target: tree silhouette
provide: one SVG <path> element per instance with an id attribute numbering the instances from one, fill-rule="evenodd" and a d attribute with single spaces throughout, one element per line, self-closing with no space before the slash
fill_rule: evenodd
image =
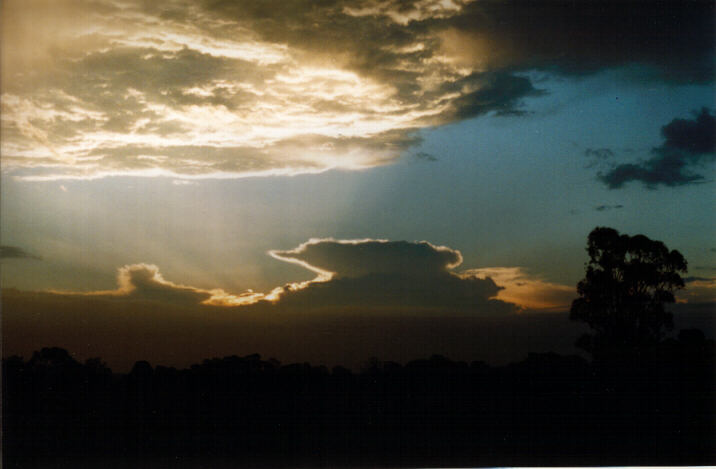
<path id="1" fill-rule="evenodd" d="M 589 234 L 587 249 L 590 259 L 586 269 L 586 277 L 576 285 L 579 297 L 573 301 L 570 316 L 572 320 L 584 322 L 593 330 L 593 334 L 586 334 L 578 340 L 577 345 L 593 354 L 611 348 L 637 347 L 658 343 L 673 325 L 671 313 L 664 309 L 664 304 L 675 302 L 674 292 L 685 286 L 679 273 L 686 273 L 687 263 L 678 251 L 668 249 L 662 242 L 649 239 L 643 235 L 627 236 L 611 228 L 597 227 Z"/>

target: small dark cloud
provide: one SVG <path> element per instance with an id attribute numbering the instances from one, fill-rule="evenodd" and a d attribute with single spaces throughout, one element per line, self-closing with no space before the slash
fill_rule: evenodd
<path id="1" fill-rule="evenodd" d="M 466 119 L 494 111 L 501 116 L 519 114 L 523 112 L 516 108 L 522 98 L 541 95 L 545 92 L 535 88 L 528 78 L 507 73 L 482 73 L 473 75 L 455 83 L 478 88 L 474 91 L 466 94 L 454 100 L 454 118 L 458 120 Z"/>
<path id="2" fill-rule="evenodd" d="M 693 120 L 683 119 L 675 119 L 671 122 L 662 128 L 662 134 L 666 140 L 664 146 L 676 149 L 680 149 L 689 153 L 696 154 L 712 153 L 716 151 L 716 120 L 713 114 L 706 108 L 702 108 Z"/>
<path id="3" fill-rule="evenodd" d="M 413 157 L 417 160 L 423 161 L 432 162 L 438 161 L 438 158 L 431 154 L 426 152 L 418 152 L 413 155 Z"/>
<path id="4" fill-rule="evenodd" d="M 683 279 L 685 283 L 700 282 L 710 282 L 714 280 L 713 278 L 704 277 L 696 276 L 688 276 L 690 277 L 686 277 Z"/>
<path id="5" fill-rule="evenodd" d="M 585 156 L 593 158 L 604 159 L 608 159 L 613 157 L 614 153 L 611 149 L 607 148 L 599 148 L 595 149 L 589 148 L 585 150 Z"/>
<path id="6" fill-rule="evenodd" d="M 614 151 L 608 148 L 588 148 L 584 151 L 584 155 L 589 158 L 589 162 L 583 167 L 586 169 L 590 169 L 599 166 L 603 166 L 607 162 L 612 159 L 615 155 Z"/>
<path id="7" fill-rule="evenodd" d="M 606 211 L 615 209 L 619 209 L 623 208 L 623 205 L 619 204 L 615 204 L 617 205 L 601 205 L 594 208 L 594 210 L 599 211 Z"/>
<path id="8" fill-rule="evenodd" d="M 618 165 L 612 168 L 607 172 L 597 177 L 611 189 L 616 189 L 631 181 L 639 181 L 648 188 L 653 189 L 660 185 L 675 187 L 703 181 L 705 177 L 697 171 L 699 165 L 716 161 L 716 118 L 708 109 L 704 108 L 692 119 L 675 119 L 663 127 L 661 133 L 665 140 L 661 146 L 654 148 L 651 152 L 653 156 L 647 160 L 637 163 L 627 163 Z"/>
<path id="9" fill-rule="evenodd" d="M 19 247 L 13 246 L 0 246 L 0 259 L 7 259 L 11 258 L 24 259 L 41 259 L 40 257 L 30 253 Z"/>

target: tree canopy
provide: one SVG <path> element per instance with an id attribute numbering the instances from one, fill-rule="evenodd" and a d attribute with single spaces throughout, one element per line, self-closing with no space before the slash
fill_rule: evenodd
<path id="1" fill-rule="evenodd" d="M 583 336 L 578 342 L 578 346 L 593 353 L 606 347 L 643 346 L 659 342 L 667 331 L 673 327 L 672 314 L 664 309 L 664 305 L 675 301 L 674 292 L 684 287 L 684 282 L 680 274 L 687 272 L 687 262 L 678 251 L 668 249 L 662 242 L 650 239 L 643 235 L 629 236 L 607 227 L 597 227 L 588 236 L 587 250 L 590 259 L 586 267 L 586 276 L 577 285 L 578 298 L 573 301 L 570 316 L 572 320 L 585 322 L 594 332 Z"/>

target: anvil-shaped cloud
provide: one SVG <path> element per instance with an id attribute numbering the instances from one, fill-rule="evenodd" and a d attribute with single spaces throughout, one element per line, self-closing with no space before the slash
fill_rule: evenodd
<path id="1" fill-rule="evenodd" d="M 453 270 L 463 262 L 459 251 L 425 242 L 390 241 L 368 239 L 356 240 L 312 239 L 294 249 L 283 251 L 275 250 L 268 253 L 278 260 L 298 264 L 317 274 L 313 280 L 280 286 L 267 293 L 248 291 L 241 294 L 232 294 L 220 289 L 203 289 L 174 283 L 163 278 L 157 266 L 148 264 L 127 265 L 119 269 L 117 289 L 82 293 L 53 292 L 59 294 L 101 297 L 106 299 L 148 301 L 174 305 L 271 308 L 295 312 L 347 311 L 385 313 L 466 314 L 485 314 L 514 312 L 525 309 L 566 309 L 573 294 L 573 288 L 549 283 L 530 277 L 519 268 L 489 268 L 457 272 Z"/>
<path id="2" fill-rule="evenodd" d="M 162 2 L 73 0 L 36 2 L 2 2 L 2 168 L 26 179 L 93 178 L 115 175 L 199 177 L 231 177 L 318 172 L 333 168 L 358 169 L 390 163 L 419 139 L 417 130 L 491 112 L 516 113 L 522 98 L 539 93 L 523 72 L 534 68 L 573 76 L 633 63 L 651 70 L 658 79 L 689 82 L 713 79 L 714 12 L 712 2 L 667 2 L 655 9 L 642 2 L 555 1 L 537 5 L 522 1 L 419 0 L 241 1 L 172 1 Z"/>

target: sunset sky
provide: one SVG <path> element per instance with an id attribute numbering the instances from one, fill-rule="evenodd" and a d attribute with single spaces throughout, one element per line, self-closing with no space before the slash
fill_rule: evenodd
<path id="1" fill-rule="evenodd" d="M 27 354 L 41 346 L 62 345 L 83 358 L 99 355 L 120 367 L 142 358 L 179 366 L 214 355 L 257 352 L 283 360 L 358 361 L 378 354 L 387 359 L 407 359 L 439 352 L 458 358 L 508 360 L 534 350 L 572 352 L 577 329 L 565 315 L 584 272 L 586 236 L 596 226 L 609 226 L 628 234 L 644 234 L 680 251 L 689 263 L 687 289 L 679 294 L 677 326 L 698 320 L 712 325 L 716 309 L 715 34 L 714 2 L 636 2 L 485 0 L 439 0 L 70 1 L 2 1 L 2 105 L 0 241 L 4 353 Z"/>

